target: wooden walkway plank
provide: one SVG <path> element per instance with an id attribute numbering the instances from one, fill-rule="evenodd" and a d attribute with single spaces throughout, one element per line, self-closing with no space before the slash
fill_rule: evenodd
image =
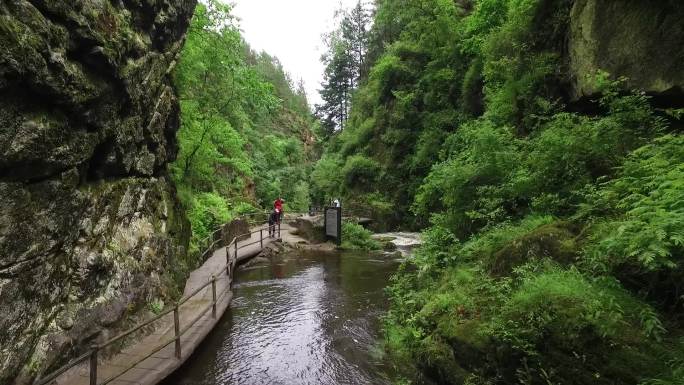
<path id="1" fill-rule="evenodd" d="M 173 341 L 150 357 L 136 364 L 132 369 L 125 370 L 135 362 L 146 356 L 165 342 L 172 341 L 174 334 L 173 313 L 169 314 L 155 323 L 153 331 L 138 342 L 125 348 L 119 353 L 110 358 L 98 361 L 98 384 L 115 375 L 119 375 L 115 380 L 109 383 L 113 385 L 155 385 L 182 365 L 192 354 L 197 347 L 218 322 L 230 305 L 232 294 L 229 287 L 233 279 L 225 274 L 218 274 L 226 264 L 226 247 L 221 247 L 199 268 L 190 274 L 184 290 L 184 297 L 211 280 L 212 275 L 216 275 L 217 316 L 213 319 L 211 308 L 207 310 L 200 319 L 181 336 L 181 358 L 177 360 Z M 179 318 L 181 331 L 187 327 L 205 308 L 210 307 L 212 299 L 211 284 L 179 307 Z M 52 384 L 57 385 L 89 385 L 89 365 L 87 361 L 72 368 L 57 378 Z M 257 232 L 256 236 L 239 242 L 238 262 L 254 257 L 262 250 L 259 243 L 241 248 L 240 246 L 260 240 Z M 277 239 L 264 237 L 264 247 Z M 280 232 L 286 231 L 284 226 Z"/>

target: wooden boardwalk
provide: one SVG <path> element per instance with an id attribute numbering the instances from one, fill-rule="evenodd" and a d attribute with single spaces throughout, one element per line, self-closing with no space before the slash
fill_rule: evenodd
<path id="1" fill-rule="evenodd" d="M 233 295 L 230 287 L 233 277 L 224 273 L 216 276 L 217 311 L 215 319 L 210 308 L 204 315 L 181 336 L 181 359 L 175 358 L 175 342 L 169 342 L 159 351 L 127 370 L 135 362 L 148 355 L 157 348 L 174 338 L 174 327 L 173 312 L 154 323 L 154 331 L 112 357 L 98 361 L 97 384 L 132 385 L 155 385 L 181 366 L 218 322 L 229 306 Z M 184 297 L 212 280 L 212 276 L 224 269 L 227 260 L 225 247 L 221 247 L 198 269 L 191 273 L 184 290 Z M 180 329 L 182 330 L 212 304 L 212 289 L 211 284 L 181 306 L 179 313 Z M 89 365 L 87 361 L 70 369 L 56 379 L 52 384 L 61 385 L 90 385 Z M 262 250 L 259 243 L 239 248 L 244 245 L 260 240 L 258 232 L 251 238 L 238 242 L 238 262 L 254 257 Z M 264 237 L 264 247 L 276 239 Z M 283 237 L 287 232 L 288 226 L 282 226 L 281 231 Z"/>

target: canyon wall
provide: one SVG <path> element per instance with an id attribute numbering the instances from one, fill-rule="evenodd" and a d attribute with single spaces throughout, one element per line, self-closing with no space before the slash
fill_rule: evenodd
<path id="1" fill-rule="evenodd" d="M 190 230 L 165 170 L 176 153 L 175 133 L 179 126 L 179 106 L 170 78 L 195 6 L 195 0 L 3 0 L 0 4 L 0 200 L 0 384 L 23 384 L 85 350 L 90 343 L 105 339 L 132 318 L 143 316 L 154 300 L 172 296 L 189 265 L 186 250 Z"/>

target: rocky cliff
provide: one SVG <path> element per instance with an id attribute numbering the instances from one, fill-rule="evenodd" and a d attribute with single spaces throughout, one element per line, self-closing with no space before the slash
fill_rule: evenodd
<path id="1" fill-rule="evenodd" d="M 627 87 L 644 90 L 649 94 L 658 97 L 668 105 L 684 106 L 684 72 L 681 67 L 684 60 L 684 8 L 679 0 L 664 0 L 655 2 L 648 0 L 620 0 L 610 1 L 588 0 L 575 0 L 573 6 L 571 16 L 571 30 L 569 40 L 569 53 L 571 74 L 574 79 L 574 94 L 576 98 L 591 95 L 596 92 L 591 76 L 598 70 L 606 71 L 612 75 L 627 77 Z"/>
<path id="2" fill-rule="evenodd" d="M 0 11 L 0 384 L 23 384 L 83 351 L 91 342 L 102 339 L 147 307 L 150 300 L 172 294 L 176 279 L 184 274 L 188 228 L 166 173 L 166 164 L 175 157 L 175 133 L 179 124 L 179 108 L 169 75 L 180 49 L 196 0 L 1 0 Z"/>

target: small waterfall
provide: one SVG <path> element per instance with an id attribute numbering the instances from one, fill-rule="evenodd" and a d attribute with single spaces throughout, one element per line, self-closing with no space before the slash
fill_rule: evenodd
<path id="1" fill-rule="evenodd" d="M 409 255 L 414 248 L 422 243 L 421 237 L 421 233 L 403 232 L 390 232 L 388 233 L 383 233 L 375 234 L 373 237 L 377 239 L 382 239 L 387 240 L 397 246 L 397 250 L 399 250 L 404 256 Z"/>

